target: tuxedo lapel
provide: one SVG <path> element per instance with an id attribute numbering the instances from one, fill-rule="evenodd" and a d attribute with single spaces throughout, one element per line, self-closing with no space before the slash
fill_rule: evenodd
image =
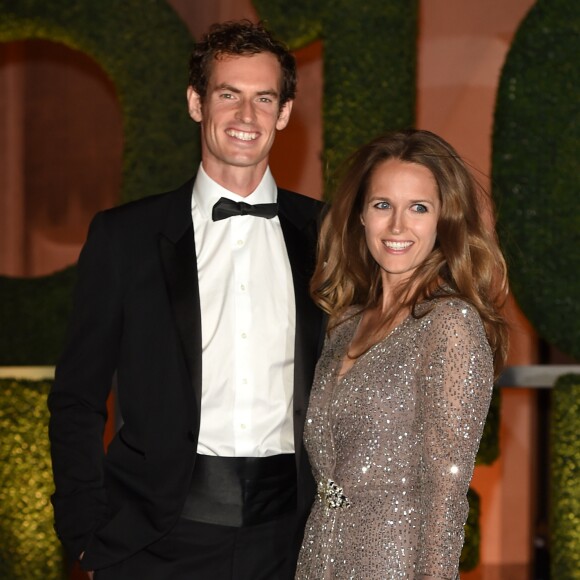
<path id="1" fill-rule="evenodd" d="M 192 182 L 190 181 L 174 194 L 175 198 L 169 212 L 163 229 L 158 236 L 159 250 L 168 294 L 190 379 L 195 396 L 198 419 L 201 406 L 201 315 L 194 232 L 191 215 L 191 202 Z"/>
<path id="2" fill-rule="evenodd" d="M 295 294 L 296 316 L 295 354 L 294 369 L 294 429 L 295 449 L 299 463 L 302 446 L 302 437 L 305 415 L 312 378 L 312 373 L 316 361 L 323 313 L 313 304 L 309 294 L 309 284 L 314 265 L 317 234 L 317 212 L 312 211 L 307 214 L 302 214 L 284 190 L 279 190 L 278 200 L 280 209 L 279 215 L 292 273 Z"/>
<path id="3" fill-rule="evenodd" d="M 317 234 L 317 215 L 320 208 L 314 200 L 301 208 L 297 206 L 295 197 L 304 198 L 279 189 L 279 216 L 292 273 L 296 310 L 296 325 L 294 379 L 294 429 L 295 447 L 298 461 L 302 444 L 303 425 L 312 378 L 312 373 L 317 359 L 322 323 L 322 314 L 309 297 L 309 283 L 314 265 Z M 195 397 L 198 423 L 201 404 L 202 358 L 201 329 L 201 313 L 195 243 L 191 213 L 191 197 L 193 183 L 190 181 L 173 194 L 174 200 L 167 215 L 166 221 L 159 234 L 158 244 L 169 299 Z"/>

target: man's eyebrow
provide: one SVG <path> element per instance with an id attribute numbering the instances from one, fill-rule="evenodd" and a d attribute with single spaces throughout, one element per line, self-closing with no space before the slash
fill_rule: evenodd
<path id="1" fill-rule="evenodd" d="M 279 95 L 278 92 L 272 89 L 270 89 L 266 90 L 258 91 L 257 94 L 258 96 L 262 96 L 267 95 L 272 96 L 278 98 Z"/>
<path id="2" fill-rule="evenodd" d="M 227 90 L 231 92 L 238 93 L 242 92 L 241 91 L 235 87 L 226 83 L 222 83 L 222 84 L 216 86 L 214 90 L 215 92 L 223 90 Z"/>
<path id="3" fill-rule="evenodd" d="M 233 93 L 240 94 L 241 90 L 227 83 L 221 83 L 215 87 L 214 92 L 223 91 L 221 90 L 226 90 Z M 273 89 L 264 89 L 266 90 L 257 91 L 256 96 L 271 96 L 277 98 L 279 97 L 279 93 Z"/>

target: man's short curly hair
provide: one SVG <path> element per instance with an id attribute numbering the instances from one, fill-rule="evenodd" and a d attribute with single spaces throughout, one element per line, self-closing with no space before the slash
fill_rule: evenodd
<path id="1" fill-rule="evenodd" d="M 190 57 L 189 64 L 189 84 L 197 93 L 203 102 L 206 96 L 208 81 L 211 74 L 214 61 L 225 56 L 245 56 L 268 52 L 273 54 L 280 63 L 282 74 L 280 96 L 280 108 L 289 100 L 295 99 L 296 89 L 296 64 L 294 56 L 283 43 L 273 38 L 261 22 L 256 24 L 248 20 L 242 20 L 213 24 L 200 42 L 196 43 Z"/>

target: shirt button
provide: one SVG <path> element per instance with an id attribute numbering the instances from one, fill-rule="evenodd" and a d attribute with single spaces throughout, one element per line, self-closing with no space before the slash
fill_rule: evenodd
<path id="1" fill-rule="evenodd" d="M 242 430 L 245 430 L 247 427 L 245 423 L 242 423 L 240 426 Z"/>
<path id="2" fill-rule="evenodd" d="M 237 246 L 242 246 L 244 243 L 244 241 L 240 239 L 241 240 L 237 240 Z"/>
<path id="3" fill-rule="evenodd" d="M 246 339 L 247 338 L 247 334 L 244 332 L 245 333 L 241 333 L 241 337 L 242 339 Z"/>
<path id="4" fill-rule="evenodd" d="M 243 284 L 240 285 L 240 290 L 243 291 L 247 290 L 246 289 L 246 286 Z"/>

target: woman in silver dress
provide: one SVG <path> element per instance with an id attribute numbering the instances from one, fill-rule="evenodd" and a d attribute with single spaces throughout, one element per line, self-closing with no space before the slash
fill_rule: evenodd
<path id="1" fill-rule="evenodd" d="M 404 579 L 456 579 L 468 508 L 466 496 L 491 396 L 494 376 L 505 360 L 508 332 L 499 311 L 507 293 L 506 267 L 492 226 L 485 218 L 490 202 L 481 192 L 454 148 L 430 131 L 407 130 L 382 137 L 361 148 L 352 156 L 322 228 L 317 268 L 311 285 L 314 298 L 329 315 L 329 331 L 316 373 L 305 428 L 305 440 L 319 491 L 307 524 L 296 575 L 296 579 Z"/>

